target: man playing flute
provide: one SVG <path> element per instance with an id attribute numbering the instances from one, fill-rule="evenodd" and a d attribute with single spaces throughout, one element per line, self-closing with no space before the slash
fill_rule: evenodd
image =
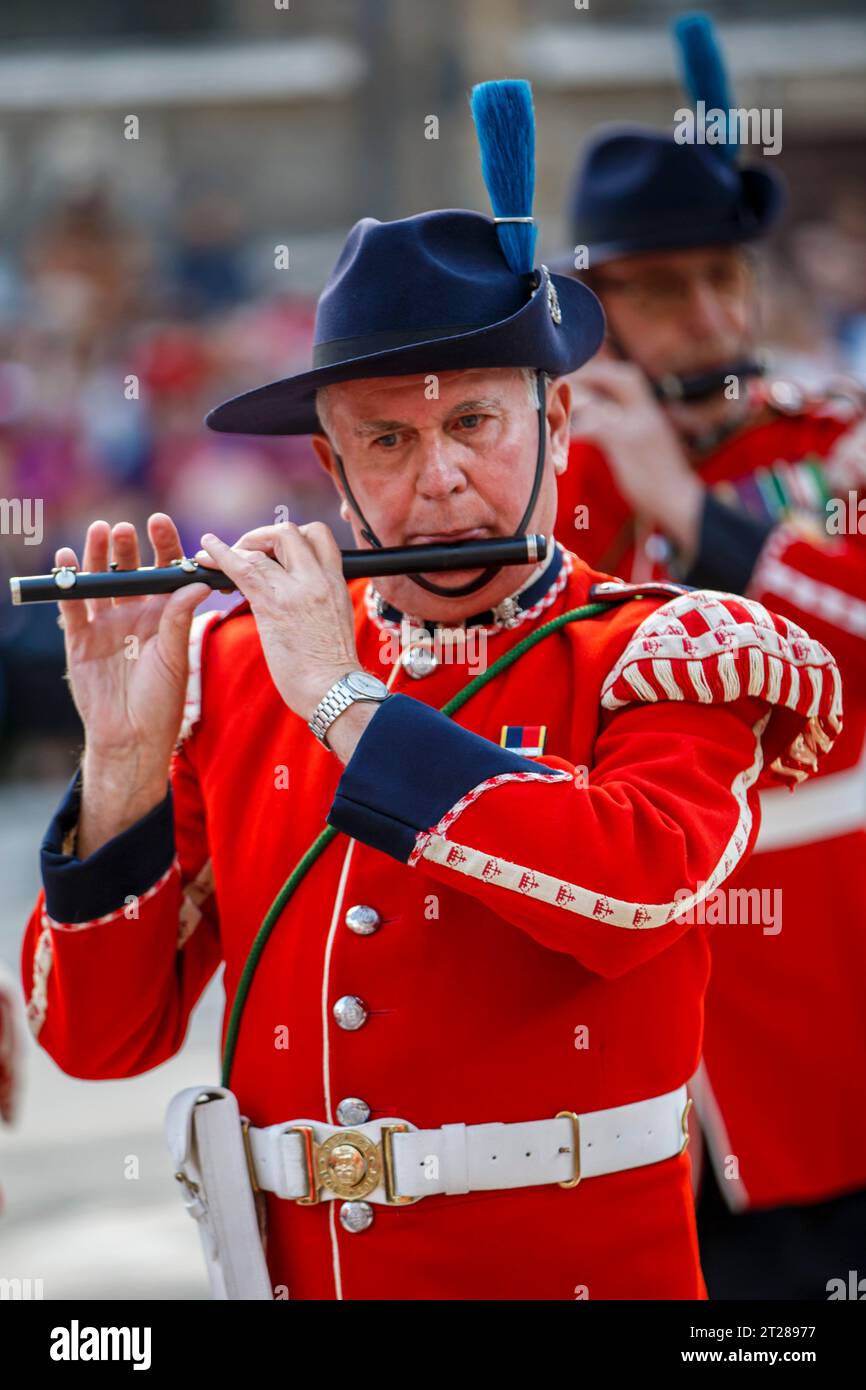
<path id="1" fill-rule="evenodd" d="M 202 588 L 143 599 L 62 604 L 71 686 L 86 729 L 85 753 L 42 846 L 43 887 L 25 934 L 23 972 L 33 1032 L 65 1072 L 85 1078 L 127 1077 L 155 1067 L 181 1049 L 193 1005 L 222 961 L 225 965 L 224 1084 L 243 1112 L 249 1176 L 263 1213 L 267 1296 L 300 1299 L 446 1299 L 703 1298 L 686 1146 L 686 1082 L 698 1063 L 708 952 L 704 929 L 682 918 L 748 856 L 759 826 L 758 784 L 801 779 L 841 726 L 840 686 L 830 652 L 757 603 L 666 583 L 635 589 L 594 571 L 560 545 L 538 565 L 344 583 L 336 541 L 327 526 L 284 523 L 248 532 L 233 545 L 206 532 L 202 558 L 227 572 L 245 598 L 233 611 L 190 619 Z M 569 443 L 570 373 L 594 354 L 604 332 L 600 307 L 587 287 L 534 266 L 530 197 L 505 206 L 494 192 L 497 219 L 458 209 L 354 226 L 319 302 L 313 369 L 227 401 L 207 418 L 220 431 L 310 435 L 350 514 L 358 546 L 551 532 Z M 491 84 L 475 100 L 498 109 L 497 149 L 482 145 L 489 186 L 531 146 L 525 84 Z M 135 567 L 141 558 L 134 528 L 93 523 L 85 543 L 84 568 Z M 153 515 L 148 526 L 156 564 L 180 556 L 171 519 Z M 484 668 L 471 684 L 459 637 L 484 636 Z M 194 1215 L 207 1224 L 212 1193 L 182 1170 Z M 137 660 L 124 656 L 129 633 L 140 638 Z M 267 943 L 252 949 L 264 918 Z"/>

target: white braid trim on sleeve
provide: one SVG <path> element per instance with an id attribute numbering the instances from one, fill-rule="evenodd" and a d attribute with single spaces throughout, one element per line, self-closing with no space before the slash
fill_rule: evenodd
<path id="1" fill-rule="evenodd" d="M 812 541 L 816 538 L 805 533 L 793 523 L 782 523 L 773 530 L 760 553 L 748 585 L 748 595 L 771 594 L 773 601 L 781 599 L 845 632 L 859 639 L 866 639 L 866 603 L 863 599 L 807 574 L 787 563 L 785 553 L 798 542 Z"/>
<path id="2" fill-rule="evenodd" d="M 409 864 L 415 866 L 428 860 L 458 873 L 579 916 L 628 930 L 659 928 L 684 915 L 709 896 L 733 873 L 746 851 L 754 822 L 748 793 L 762 772 L 763 760 L 761 738 L 770 716 L 769 711 L 753 726 L 754 754 L 751 766 L 735 775 L 729 789 L 737 810 L 737 821 L 729 840 L 712 870 L 691 894 L 682 888 L 672 901 L 646 904 L 612 897 L 605 885 L 590 886 L 555 876 L 449 838 L 442 827 L 452 827 L 457 814 L 444 818 L 433 829 L 419 833 Z M 534 780 L 531 774 L 519 774 L 515 777 L 494 778 L 480 786 L 480 791 L 509 780 Z M 552 788 L 571 778 L 566 776 L 549 778 Z"/>
<path id="3" fill-rule="evenodd" d="M 434 836 L 445 837 L 450 828 L 463 812 L 469 806 L 483 794 L 508 782 L 547 781 L 555 783 L 564 780 L 571 781 L 571 776 L 567 771 L 551 769 L 550 773 L 527 771 L 498 774 L 485 780 L 468 791 L 445 813 L 435 825 L 417 835 L 415 845 L 407 862 L 410 867 L 414 867 L 422 856 L 424 847 L 429 839 Z"/>
<path id="4" fill-rule="evenodd" d="M 26 1014 L 28 1025 L 34 1037 L 38 1037 L 46 1016 L 48 979 L 53 965 L 53 944 L 50 930 L 43 920 L 43 924 L 34 952 L 31 995 L 26 1005 Z"/>
<path id="5" fill-rule="evenodd" d="M 43 910 L 42 917 L 43 927 L 71 934 L 110 924 L 121 918 L 132 920 L 137 919 L 139 907 L 158 893 L 169 880 L 173 874 L 181 872 L 179 860 L 176 855 L 168 868 L 152 886 L 139 895 L 129 894 L 123 905 L 98 918 L 76 923 L 66 923 L 55 920 Z"/>
<path id="6" fill-rule="evenodd" d="M 202 917 L 202 906 L 206 900 L 214 891 L 214 879 L 212 863 L 210 857 L 194 879 L 184 886 L 180 909 L 177 948 L 180 949 L 194 932 Z"/>

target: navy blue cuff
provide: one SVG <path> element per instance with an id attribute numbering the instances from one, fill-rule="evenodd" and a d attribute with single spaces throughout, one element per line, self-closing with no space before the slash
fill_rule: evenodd
<path id="1" fill-rule="evenodd" d="M 174 858 L 175 846 L 172 795 L 170 785 L 163 801 L 132 825 L 83 860 L 62 852 L 63 838 L 78 821 L 82 788 L 80 767 L 72 778 L 49 826 L 41 846 L 41 872 L 45 895 L 45 910 L 55 921 L 67 923 L 87 922 L 121 909 L 129 895 L 141 896 L 168 870 Z"/>
<path id="2" fill-rule="evenodd" d="M 382 703 L 364 731 L 340 779 L 327 819 L 330 826 L 405 863 L 409 860 L 418 832 L 432 827 L 467 792 L 486 779 L 509 772 L 529 771 L 556 776 L 556 770 L 504 749 L 453 722 L 450 718 L 410 697 L 396 693 Z"/>
<path id="3" fill-rule="evenodd" d="M 705 494 L 701 521 L 698 553 L 689 572 L 683 578 L 683 582 L 691 586 L 743 593 L 748 584 L 760 553 L 774 527 L 774 523 L 761 521 L 723 503 L 708 489 Z"/>

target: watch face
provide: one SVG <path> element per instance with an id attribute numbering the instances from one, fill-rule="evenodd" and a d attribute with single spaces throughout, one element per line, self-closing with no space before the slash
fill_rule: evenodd
<path id="1" fill-rule="evenodd" d="M 378 696 L 385 691 L 384 684 L 376 677 L 364 672 L 355 672 L 347 676 L 347 683 L 354 694 L 369 696 Z"/>

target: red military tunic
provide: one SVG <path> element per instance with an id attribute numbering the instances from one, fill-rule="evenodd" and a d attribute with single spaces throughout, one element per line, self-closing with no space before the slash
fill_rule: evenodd
<path id="1" fill-rule="evenodd" d="M 692 1090 L 723 1193 L 733 1208 L 816 1202 L 866 1186 L 866 1028 L 866 933 L 862 930 L 866 881 L 866 538 L 857 531 L 835 536 L 826 507 L 828 498 L 848 499 L 866 486 L 866 432 L 856 405 L 842 399 L 810 400 L 784 382 L 760 387 L 748 424 L 699 460 L 697 470 L 722 506 L 729 506 L 756 537 L 743 577 L 745 594 L 806 627 L 833 651 L 842 673 L 846 728 L 814 781 L 795 798 L 778 789 L 762 792 L 762 827 L 755 853 L 731 881 L 732 888 L 762 891 L 767 904 L 780 892 L 781 921 L 719 924 L 712 930 L 713 970 L 707 995 L 703 1061 Z M 671 576 L 662 536 L 636 520 L 596 446 L 574 440 L 561 490 L 556 532 L 588 561 L 632 581 Z M 725 552 L 737 547 L 736 528 L 717 540 L 718 587 L 736 587 L 725 574 Z M 805 512 L 816 520 L 803 526 Z"/>
<path id="2" fill-rule="evenodd" d="M 444 662 L 421 680 L 392 665 L 392 697 L 377 709 L 345 770 L 284 704 L 270 680 L 249 606 L 198 619 L 186 722 L 166 802 L 82 863 L 63 853 L 63 838 L 77 818 L 76 777 L 42 847 L 44 887 L 27 928 L 21 961 L 31 1024 L 42 1045 L 69 1074 L 93 1078 L 129 1076 L 156 1066 L 182 1047 L 191 1008 L 222 959 L 229 1004 L 264 914 L 295 864 L 328 821 L 340 830 L 289 900 L 259 964 L 242 1021 L 231 1081 L 242 1111 L 258 1127 L 309 1115 L 333 1124 L 340 1100 L 360 1096 L 375 1118 L 398 1115 L 421 1127 L 535 1119 L 617 1105 L 665 1093 L 685 1083 L 698 1062 L 708 958 L 705 931 L 671 919 L 685 893 L 728 876 L 755 838 L 759 768 L 776 775 L 839 726 L 839 680 L 827 650 L 763 611 L 669 590 L 558 629 L 481 689 L 450 719 L 437 710 L 468 682 L 466 664 Z M 428 1197 L 407 1207 L 376 1206 L 374 1223 L 361 1233 L 343 1230 L 332 1200 L 310 1207 L 268 1196 L 268 1261 L 272 1281 L 300 1299 L 443 1298 L 702 1298 L 687 1153 L 655 1164 L 561 1186 Z M 584 603 L 597 574 L 557 547 L 544 594 L 515 627 L 490 634 L 488 664 L 547 619 Z M 394 659 L 393 640 L 358 580 L 351 585 L 360 662 L 373 673 Z M 504 725 L 545 725 L 549 733 L 544 755 L 533 760 L 499 746 Z M 348 994 L 364 1000 L 369 1016 L 355 1032 L 338 1026 L 333 1004 Z M 380 929 L 363 936 L 348 927 L 347 912 L 358 904 L 376 909 Z M 130 921 L 122 905 L 131 892 L 140 914 Z M 669 665 L 652 659 L 660 641 L 668 643 Z"/>

